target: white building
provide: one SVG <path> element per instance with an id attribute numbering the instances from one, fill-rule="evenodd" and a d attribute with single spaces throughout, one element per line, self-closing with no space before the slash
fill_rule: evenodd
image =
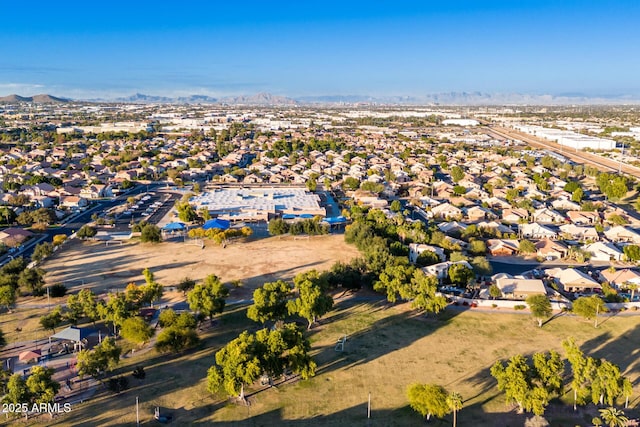
<path id="1" fill-rule="evenodd" d="M 299 187 L 273 188 L 255 187 L 253 188 L 219 188 L 193 197 L 188 201 L 198 209 L 205 208 L 212 214 L 224 219 L 245 221 L 249 220 L 267 220 L 278 214 L 298 216 L 327 216 L 324 208 L 320 206 L 320 199 L 318 195 L 311 193 L 304 188 Z"/>

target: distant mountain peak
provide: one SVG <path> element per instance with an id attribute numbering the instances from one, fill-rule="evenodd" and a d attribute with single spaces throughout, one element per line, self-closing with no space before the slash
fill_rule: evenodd
<path id="1" fill-rule="evenodd" d="M 24 97 L 16 94 L 12 94 L 4 97 L 0 97 L 0 103 L 17 103 L 21 102 L 44 103 L 62 103 L 69 102 L 68 99 L 56 97 L 48 94 L 40 94 L 29 97 Z"/>

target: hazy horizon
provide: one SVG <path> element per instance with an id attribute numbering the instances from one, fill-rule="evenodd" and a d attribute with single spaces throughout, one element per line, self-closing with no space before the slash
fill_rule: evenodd
<path id="1" fill-rule="evenodd" d="M 587 97 L 638 97 L 640 93 L 636 77 L 640 66 L 640 58 L 633 54 L 640 43 L 640 34 L 635 30 L 640 4 L 629 1 L 525 1 L 396 2 L 382 4 L 366 2 L 325 2 L 319 4 L 243 2 L 241 9 L 229 3 L 195 2 L 181 8 L 148 2 L 111 2 L 108 7 L 68 1 L 64 8 L 50 2 L 36 6 L 16 2 L 5 5 L 3 29 L 0 38 L 4 53 L 0 63 L 0 93 L 27 95 L 43 93 L 76 99 L 125 97 L 136 93 L 172 97 L 198 95 L 221 97 L 265 92 L 295 98 L 310 96 L 415 96 L 452 92 L 503 94 L 560 95 L 574 92 Z"/>

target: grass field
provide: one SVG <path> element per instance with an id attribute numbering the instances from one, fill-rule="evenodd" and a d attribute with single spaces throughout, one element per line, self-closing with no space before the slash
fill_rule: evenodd
<path id="1" fill-rule="evenodd" d="M 119 372 L 129 374 L 138 363 L 144 366 L 148 376 L 142 382 L 129 376 L 131 388 L 117 396 L 101 392 L 92 400 L 75 406 L 71 414 L 56 420 L 57 425 L 107 425 L 135 423 L 135 397 L 139 395 L 142 424 L 153 425 L 153 407 L 158 406 L 175 415 L 174 425 L 220 425 L 257 426 L 285 425 L 362 426 L 410 426 L 423 424 L 421 418 L 408 407 L 404 391 L 411 382 L 434 382 L 461 393 L 464 399 L 464 408 L 459 414 L 459 426 L 522 426 L 527 418 L 508 409 L 488 372 L 494 361 L 519 353 L 525 354 L 552 349 L 562 352 L 561 341 L 571 335 L 588 354 L 609 359 L 620 365 L 636 386 L 640 372 L 637 344 L 640 340 L 639 316 L 619 316 L 607 318 L 597 330 L 591 324 L 574 317 L 560 316 L 539 329 L 528 315 L 454 310 L 448 310 L 437 319 L 417 316 L 405 305 L 391 306 L 381 303 L 364 303 L 357 300 L 344 300 L 310 333 L 314 356 L 319 366 L 318 374 L 311 380 L 282 385 L 271 389 L 254 389 L 248 406 L 233 404 L 223 396 L 212 397 L 205 390 L 206 369 L 213 363 L 215 351 L 245 328 L 256 329 L 256 325 L 246 320 L 246 307 L 233 307 L 222 315 L 216 326 L 205 333 L 203 343 L 196 349 L 179 357 L 158 355 L 153 351 L 123 359 Z M 553 426 L 589 425 L 596 407 L 574 414 L 569 406 L 552 405 L 546 413 Z M 344 334 L 348 335 L 344 353 L 334 351 L 336 340 Z M 635 395 L 626 414 L 634 416 L 638 399 Z M 372 406 L 371 421 L 367 422 L 367 399 L 370 391 Z M 451 425 L 451 416 L 432 425 Z"/>

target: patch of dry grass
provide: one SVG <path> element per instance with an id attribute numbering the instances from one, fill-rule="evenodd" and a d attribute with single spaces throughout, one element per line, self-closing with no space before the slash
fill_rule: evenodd
<path id="1" fill-rule="evenodd" d="M 104 394 L 75 408 L 72 416 L 58 421 L 60 425 L 93 425 L 135 423 L 135 396 L 140 396 L 142 420 L 149 424 L 154 405 L 174 414 L 179 425 L 318 425 L 334 426 L 365 425 L 368 393 L 372 396 L 372 426 L 415 425 L 421 423 L 420 417 L 408 408 L 405 391 L 412 382 L 434 382 L 461 393 L 464 399 L 464 408 L 459 415 L 459 425 L 489 426 L 502 425 L 523 425 L 525 417 L 517 415 L 507 408 L 488 371 L 494 362 L 517 353 L 530 354 L 536 351 L 554 349 L 561 352 L 561 341 L 572 335 L 588 354 L 608 358 L 619 364 L 634 383 L 640 373 L 636 344 L 640 338 L 639 318 L 630 316 L 610 317 L 597 329 L 575 317 L 561 316 L 539 329 L 528 315 L 449 310 L 438 319 L 416 316 L 406 305 L 390 306 L 384 303 L 341 302 L 311 333 L 313 353 L 320 367 L 315 378 L 258 391 L 250 396 L 251 406 L 236 405 L 220 397 L 214 398 L 205 391 L 205 375 L 216 351 L 245 328 L 257 328 L 244 318 L 245 309 L 237 308 L 223 315 L 220 324 L 206 333 L 204 342 L 197 350 L 178 357 L 160 356 L 153 352 L 124 360 L 120 371 L 128 373 L 139 363 L 145 366 L 147 377 L 141 384 L 129 377 L 133 388 L 117 396 Z M 569 425 L 581 424 L 585 415 L 574 415 L 570 412 L 555 415 Z M 334 351 L 336 340 L 344 334 L 348 335 L 344 353 Z"/>

